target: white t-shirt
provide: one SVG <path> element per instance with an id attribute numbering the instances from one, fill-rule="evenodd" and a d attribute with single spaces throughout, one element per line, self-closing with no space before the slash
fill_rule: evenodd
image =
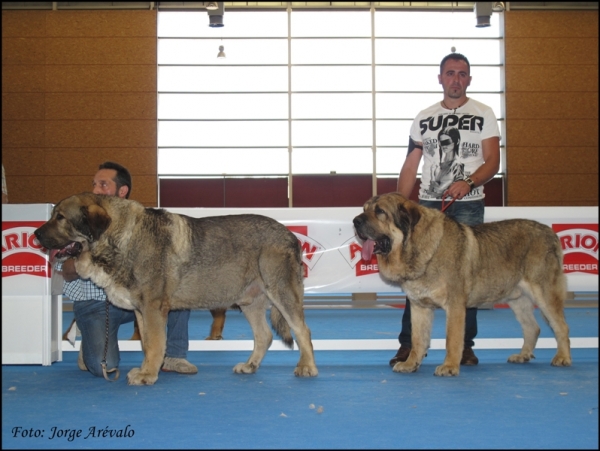
<path id="1" fill-rule="evenodd" d="M 420 112 L 415 119 L 411 127 L 410 136 L 414 141 L 423 143 L 423 156 L 424 162 L 419 195 L 419 199 L 426 200 L 441 200 L 443 192 L 455 181 L 464 179 L 476 171 L 484 162 L 482 150 L 482 140 L 493 137 L 500 137 L 500 133 L 497 120 L 491 108 L 479 102 L 469 98 L 467 102 L 459 108 L 450 110 L 442 107 L 440 101 Z M 484 198 L 483 186 L 479 186 L 460 200 L 465 201 L 479 200 Z"/>

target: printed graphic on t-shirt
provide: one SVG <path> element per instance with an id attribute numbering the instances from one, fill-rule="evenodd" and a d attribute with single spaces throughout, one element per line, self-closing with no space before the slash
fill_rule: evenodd
<path id="1" fill-rule="evenodd" d="M 462 164 L 459 157 L 460 153 L 461 139 L 460 133 L 458 129 L 454 127 L 443 128 L 438 134 L 437 139 L 438 154 L 432 156 L 433 160 L 430 169 L 430 181 L 429 186 L 425 191 L 432 197 L 441 199 L 443 194 L 455 181 L 464 179 L 464 164 Z"/>
<path id="2" fill-rule="evenodd" d="M 479 133 L 483 130 L 484 118 L 480 116 L 465 114 L 458 115 L 454 114 L 441 114 L 435 117 L 429 117 L 420 121 L 421 132 L 423 136 L 429 131 L 434 132 L 440 130 L 454 127 L 460 130 L 466 130 L 472 132 Z"/>
<path id="3" fill-rule="evenodd" d="M 461 151 L 460 151 L 462 160 L 463 159 L 465 159 L 479 155 L 481 151 L 481 145 L 476 143 L 464 142 L 461 147 Z"/>
<path id="4" fill-rule="evenodd" d="M 429 115 L 417 122 L 422 136 L 424 162 L 422 184 L 419 198 L 424 199 L 437 200 L 442 199 L 444 193 L 454 182 L 464 179 L 474 173 L 483 162 L 481 140 L 481 134 L 484 128 L 484 117 L 476 114 L 454 113 L 445 110 L 439 114 Z M 476 188 L 462 199 L 481 198 L 483 194 L 481 188 Z"/>
<path id="5" fill-rule="evenodd" d="M 423 148 L 424 154 L 430 156 L 428 157 L 433 157 L 437 150 L 437 139 L 427 138 L 423 140 Z"/>

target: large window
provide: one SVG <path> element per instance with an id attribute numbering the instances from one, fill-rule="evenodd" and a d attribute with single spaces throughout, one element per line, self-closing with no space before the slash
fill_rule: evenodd
<path id="1" fill-rule="evenodd" d="M 397 177 L 405 156 L 410 124 L 417 112 L 441 99 L 441 88 L 437 81 L 440 60 L 454 49 L 470 58 L 473 81 L 468 94 L 491 106 L 499 120 L 504 142 L 503 73 L 503 33 L 500 14 L 493 13 L 491 28 L 476 28 L 474 12 L 423 12 L 400 10 L 318 10 L 226 11 L 223 28 L 209 28 L 206 12 L 158 11 L 158 179 L 281 178 L 287 179 L 289 206 L 295 206 L 294 181 L 303 176 L 335 175 L 371 176 L 373 180 Z M 227 58 L 216 58 L 222 44 Z"/>

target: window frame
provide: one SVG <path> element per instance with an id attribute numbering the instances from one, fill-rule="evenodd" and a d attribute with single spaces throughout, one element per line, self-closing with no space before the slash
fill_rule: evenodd
<path id="1" fill-rule="evenodd" d="M 163 178 L 268 177 L 287 177 L 289 185 L 289 206 L 293 208 L 293 176 L 308 174 L 305 169 L 299 172 L 294 171 L 295 152 L 301 153 L 303 149 L 327 148 L 343 157 L 343 149 L 371 147 L 372 159 L 363 166 L 371 168 L 372 194 L 377 194 L 377 180 L 383 178 L 396 178 L 406 154 L 406 144 L 388 137 L 410 126 L 413 117 L 392 117 L 388 114 L 382 117 L 377 109 L 386 96 L 402 98 L 422 94 L 429 97 L 440 94 L 441 89 L 424 91 L 406 90 L 377 90 L 378 69 L 402 68 L 411 71 L 418 68 L 437 71 L 439 63 L 403 63 L 385 62 L 377 63 L 377 48 L 379 42 L 399 40 L 408 41 L 414 40 L 415 36 L 391 36 L 387 32 L 378 37 L 376 25 L 378 14 L 387 12 L 373 7 L 369 11 L 371 23 L 371 36 L 367 36 L 363 29 L 361 36 L 343 36 L 332 34 L 325 36 L 312 36 L 304 31 L 297 36 L 293 35 L 293 24 L 294 14 L 308 12 L 326 14 L 325 10 L 293 9 L 287 7 L 287 36 L 283 36 L 281 27 L 269 36 L 243 36 L 237 35 L 230 37 L 185 36 L 171 37 L 160 36 L 160 25 L 158 34 L 159 48 L 161 40 L 194 40 L 222 42 L 227 52 L 227 42 L 247 40 L 254 44 L 274 39 L 285 40 L 288 46 L 287 64 L 283 64 L 279 56 L 275 57 L 276 63 L 240 64 L 215 60 L 207 63 L 181 64 L 161 63 L 159 54 L 157 67 L 158 73 L 158 165 L 157 176 L 159 180 Z M 265 134 L 268 127 L 263 127 L 267 121 L 282 122 L 276 127 L 281 133 L 284 121 L 287 131 L 288 172 L 262 171 L 206 173 L 195 171 L 168 173 L 161 171 L 161 150 L 172 148 L 224 149 L 234 147 L 252 152 L 261 149 L 282 148 L 282 134 L 277 142 L 264 145 L 259 141 L 250 141 L 250 145 L 215 145 L 214 141 L 205 146 L 174 146 L 161 140 L 161 122 L 203 122 L 206 129 L 227 130 L 227 122 L 246 121 L 251 122 Z M 205 118 L 161 118 L 161 96 L 176 95 L 212 95 L 216 97 L 226 95 L 279 94 L 287 96 L 287 118 L 281 118 L 282 108 L 278 108 L 277 117 L 235 118 L 224 120 Z M 287 91 L 281 90 L 281 80 L 277 82 L 278 89 L 253 91 L 243 90 L 230 91 L 211 90 L 209 83 L 200 91 L 161 90 L 161 68 L 182 67 L 204 69 L 219 68 L 221 74 L 245 67 L 252 68 L 277 67 L 280 73 L 285 68 L 287 72 Z M 366 61 L 327 63 L 294 62 L 293 50 L 298 42 L 332 42 L 340 40 L 368 40 L 371 48 L 370 62 Z M 313 118 L 306 114 L 296 115 L 295 99 L 303 96 L 336 95 L 370 95 L 372 107 L 370 116 L 353 113 L 348 117 L 321 117 L 318 112 Z M 340 70 L 363 67 L 371 73 L 370 87 L 365 86 L 361 89 L 339 90 L 332 89 L 320 90 L 294 85 L 298 72 L 332 68 Z M 500 112 L 495 109 L 501 132 L 501 167 L 497 177 L 506 178 L 505 142 L 504 49 L 504 29 L 503 13 L 497 13 L 498 21 L 493 25 L 499 28 L 498 37 L 469 38 L 434 36 L 425 39 L 436 40 L 452 40 L 459 47 L 462 40 L 490 40 L 498 41 L 500 60 L 497 64 L 472 64 L 472 73 L 479 68 L 499 68 L 500 87 L 498 91 L 481 91 L 469 90 L 469 95 L 499 95 Z M 353 126 L 357 130 L 363 127 L 360 139 L 334 140 L 325 145 L 305 138 L 329 129 L 341 130 L 340 136 L 345 136 L 344 130 L 354 131 Z M 309 175 L 336 174 L 334 170 L 320 169 Z M 241 12 L 252 14 L 262 9 L 244 8 Z M 341 172 L 350 175 L 364 175 L 366 172 Z M 396 162 L 391 158 L 398 149 Z M 423 103 L 419 109 L 425 108 L 429 104 Z M 333 8 L 327 12 L 338 12 Z M 363 137 L 370 134 L 369 140 Z M 368 121 L 369 127 L 363 128 Z"/>

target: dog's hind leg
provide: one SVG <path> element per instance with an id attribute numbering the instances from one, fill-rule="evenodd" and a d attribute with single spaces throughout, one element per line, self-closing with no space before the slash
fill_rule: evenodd
<path id="1" fill-rule="evenodd" d="M 310 330 L 306 324 L 303 307 L 304 291 L 301 261 L 300 256 L 300 247 L 284 256 L 276 255 L 272 258 L 263 258 L 261 262 L 261 272 L 268 297 L 294 333 L 300 352 L 300 359 L 294 371 L 295 376 L 305 377 L 318 376 L 318 371 L 315 362 Z M 281 328 L 278 332 L 285 342 L 288 332 Z M 283 321 L 276 321 L 274 325 L 283 323 Z M 273 312 L 276 318 L 278 312 Z"/>
<path id="2" fill-rule="evenodd" d="M 241 309 L 249 323 L 252 329 L 254 337 L 254 346 L 253 351 L 249 358 L 246 362 L 239 363 L 233 367 L 233 373 L 255 373 L 259 367 L 265 355 L 273 340 L 273 336 L 266 319 L 266 309 L 269 302 L 265 294 L 261 293 L 255 297 L 251 303 L 240 302 Z"/>
<path id="3" fill-rule="evenodd" d="M 552 292 L 543 293 L 544 289 L 540 287 L 532 286 L 532 292 L 536 302 L 544 318 L 553 330 L 557 343 L 557 352 L 551 361 L 551 365 L 556 366 L 571 366 L 572 362 L 570 347 L 569 328 L 566 322 L 564 312 L 564 299 L 566 292 L 556 287 L 552 287 Z"/>
<path id="4" fill-rule="evenodd" d="M 166 327 L 168 311 L 168 307 L 166 303 L 160 303 L 160 301 L 148 301 L 140 312 L 136 311 L 136 315 L 141 335 L 141 340 L 144 353 L 144 359 L 140 368 L 133 368 L 128 374 L 128 385 L 151 385 L 155 383 L 158 377 L 159 371 L 164 359 L 166 348 Z"/>
<path id="5" fill-rule="evenodd" d="M 131 337 L 130 340 L 141 340 L 141 335 L 137 319 L 137 315 L 136 317 L 136 319 L 134 322 L 134 329 Z"/>
<path id="6" fill-rule="evenodd" d="M 300 352 L 300 359 L 294 371 L 295 376 L 305 377 L 318 376 L 318 370 L 314 358 L 314 352 L 311 337 L 311 332 L 306 324 L 303 307 L 303 287 L 299 286 L 292 287 L 288 285 L 284 290 L 280 285 L 270 293 L 271 300 L 279 313 L 285 320 L 294 333 Z M 278 317 L 275 311 L 273 316 Z M 281 332 L 279 333 L 285 338 Z"/>
<path id="7" fill-rule="evenodd" d="M 314 358 L 314 351 L 311 339 L 311 332 L 305 322 L 303 310 L 301 304 L 298 309 L 295 304 L 291 309 L 290 305 L 284 301 L 280 302 L 274 301 L 274 305 L 281 304 L 277 306 L 280 313 L 285 319 L 294 333 L 300 352 L 300 358 L 294 372 L 295 375 L 301 377 L 310 377 L 319 375 Z"/>
<path id="8" fill-rule="evenodd" d="M 226 318 L 226 308 L 220 308 L 218 309 L 211 309 L 210 311 L 212 318 L 212 322 L 210 332 L 208 337 L 206 337 L 206 340 L 223 340 L 222 334 Z"/>
<path id="9" fill-rule="evenodd" d="M 524 342 L 520 353 L 510 355 L 508 359 L 508 363 L 523 363 L 527 362 L 535 357 L 533 351 L 535 347 L 540 333 L 540 329 L 534 315 L 534 306 L 531 300 L 523 293 L 519 298 L 508 300 L 508 304 L 513 311 L 522 328 Z"/>

